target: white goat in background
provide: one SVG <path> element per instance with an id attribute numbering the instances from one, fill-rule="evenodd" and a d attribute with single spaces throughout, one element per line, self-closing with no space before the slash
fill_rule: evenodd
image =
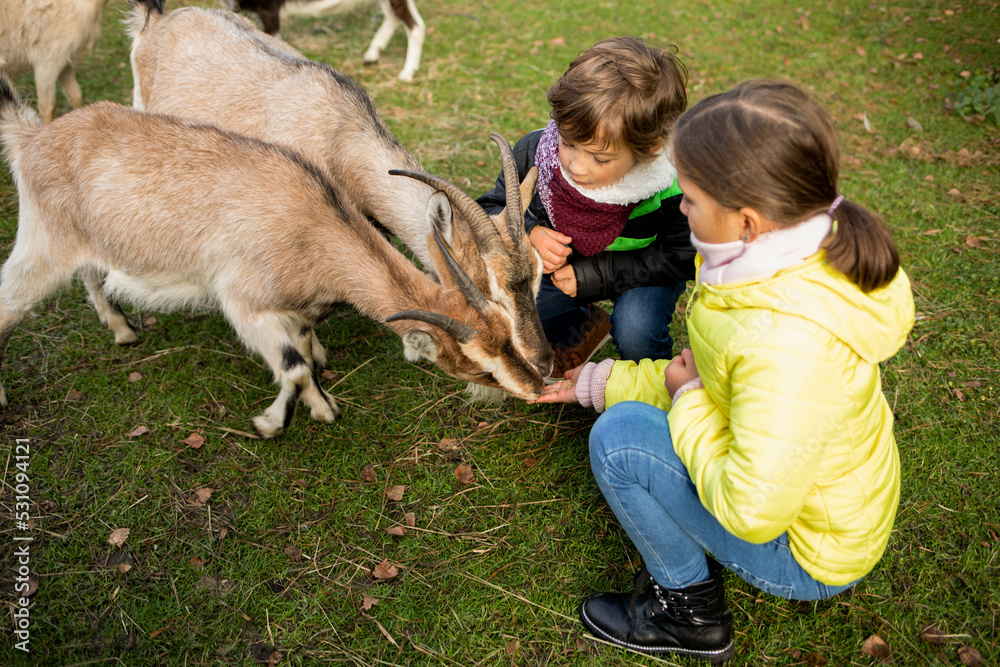
<path id="1" fill-rule="evenodd" d="M 73 108 L 80 108 L 83 103 L 81 88 L 76 80 L 73 63 L 92 53 L 100 37 L 102 13 L 107 0 L 0 0 L 0 70 L 11 76 L 33 70 L 38 100 L 39 113 L 45 122 L 51 122 L 54 118 L 56 102 L 56 85 L 57 79 Z"/>
<path id="2" fill-rule="evenodd" d="M 384 18 L 362 59 L 366 65 L 377 62 L 397 28 L 402 26 L 407 37 L 407 51 L 404 66 L 397 79 L 410 83 L 419 67 L 426 28 L 413 0 L 377 0 Z M 344 13 L 373 4 L 375 0 L 228 0 L 234 10 L 252 11 L 261 18 L 265 33 L 275 36 L 279 35 L 281 19 L 286 16 L 307 16 L 316 17 L 332 14 Z"/>
<path id="3" fill-rule="evenodd" d="M 0 138 L 20 196 L 17 238 L 0 274 L 0 358 L 14 328 L 35 304 L 79 274 L 102 321 L 123 345 L 138 338 L 115 302 L 128 301 L 165 311 L 197 304 L 220 310 L 250 350 L 263 356 L 281 389 L 277 399 L 252 422 L 262 437 L 274 437 L 288 427 L 298 400 L 309 406 L 312 418 L 329 424 L 339 415 L 337 404 L 319 385 L 314 372 L 326 359 L 314 343 L 313 328 L 343 301 L 401 334 L 407 359 L 429 359 L 450 375 L 496 387 L 523 398 L 535 398 L 544 386 L 540 368 L 516 352 L 520 345 L 506 312 L 480 294 L 451 255 L 452 211 L 444 194 L 435 193 L 425 210 L 436 241 L 431 258 L 442 279 L 436 283 L 397 251 L 314 166 L 289 149 L 173 117 L 148 114 L 107 102 L 90 105 L 47 125 L 17 97 L 8 79 L 0 74 Z M 0 406 L 8 403 L 0 385 Z"/>
<path id="4" fill-rule="evenodd" d="M 427 268 L 432 268 L 430 231 L 424 211 L 435 188 L 447 191 L 455 209 L 455 256 L 487 299 L 505 311 L 512 324 L 518 354 L 534 362 L 547 375 L 554 356 L 542 330 L 535 303 L 543 266 L 525 234 L 518 190 L 509 187 L 506 213 L 491 219 L 473 199 L 454 186 L 426 173 L 418 180 L 391 178 L 386 173 L 396 169 L 424 172 L 418 160 L 398 143 L 367 93 L 349 77 L 330 67 L 307 59 L 284 42 L 261 32 L 248 20 L 230 12 L 189 7 L 162 14 L 163 0 L 134 0 L 130 23 L 135 108 L 210 122 L 244 134 L 291 147 L 313 161 L 363 213 L 399 237 Z M 508 183 L 518 182 L 513 156 L 503 161 Z M 473 386 L 469 388 L 474 398 L 499 398 Z M 526 198 L 531 200 L 534 176 L 528 187 Z M 510 151 L 505 142 L 499 143 L 504 154 Z"/>

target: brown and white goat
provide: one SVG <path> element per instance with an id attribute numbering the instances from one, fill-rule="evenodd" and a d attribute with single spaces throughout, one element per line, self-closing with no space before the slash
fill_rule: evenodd
<path id="1" fill-rule="evenodd" d="M 402 26 L 407 37 L 407 51 L 403 69 L 398 76 L 398 80 L 410 82 L 419 68 L 426 28 L 413 0 L 377 0 L 384 19 L 363 57 L 364 64 L 371 64 L 377 62 L 397 28 Z M 374 0 L 230 0 L 233 10 L 255 12 L 260 18 L 266 33 L 275 36 L 279 34 L 281 18 L 285 16 L 320 16 L 343 13 L 373 4 Z"/>
<path id="2" fill-rule="evenodd" d="M 552 365 L 553 353 L 545 338 L 534 301 L 541 279 L 542 265 L 524 233 L 521 203 L 507 205 L 506 214 L 490 218 L 473 199 L 457 188 L 426 174 L 423 182 L 386 176 L 394 168 L 423 173 L 420 162 L 395 139 L 369 96 L 356 82 L 333 68 L 307 59 L 281 40 L 267 36 L 242 17 L 228 12 L 190 7 L 162 15 L 163 0 L 135 0 L 130 20 L 135 107 L 214 123 L 240 133 L 289 146 L 317 164 L 359 209 L 401 239 L 425 266 L 432 269 L 430 231 L 424 211 L 435 188 L 447 189 L 455 208 L 455 255 L 478 288 L 510 317 L 517 335 L 513 338 L 518 354 L 542 367 Z M 514 159 L 504 160 L 508 182 L 518 182 Z M 474 398 L 494 399 L 499 397 L 471 386 Z M 506 142 L 498 142 L 503 151 L 509 151 Z"/>
<path id="3" fill-rule="evenodd" d="M 197 304 L 220 310 L 250 350 L 264 357 L 281 389 L 277 399 L 252 422 L 263 437 L 273 437 L 288 427 L 298 399 L 308 406 L 314 419 L 329 423 L 339 415 L 336 402 L 318 384 L 314 370 L 325 362 L 323 348 L 315 349 L 313 327 L 344 301 L 400 334 L 408 360 L 429 359 L 453 377 L 490 385 L 524 398 L 536 397 L 543 386 L 543 370 L 516 351 L 521 346 L 507 312 L 479 293 L 449 251 L 453 239 L 452 208 L 443 192 L 430 197 L 426 211 L 436 242 L 431 258 L 442 279 L 438 284 L 398 252 L 314 166 L 289 149 L 175 117 L 148 114 L 107 102 L 90 105 L 47 125 L 17 97 L 8 79 L 0 74 L 0 138 L 19 193 L 19 221 L 15 243 L 0 273 L 0 356 L 15 326 L 40 300 L 79 274 L 100 317 L 120 345 L 135 342 L 138 337 L 115 302 L 128 301 L 165 311 Z M 8 402 L 0 385 L 0 406 Z"/>
<path id="4" fill-rule="evenodd" d="M 38 99 L 39 113 L 45 122 L 51 122 L 54 117 L 56 101 L 56 85 L 57 79 L 74 109 L 83 105 L 81 88 L 76 80 L 73 63 L 90 54 L 100 38 L 102 13 L 107 0 L 0 0 L 0 70 L 11 76 L 33 70 Z"/>

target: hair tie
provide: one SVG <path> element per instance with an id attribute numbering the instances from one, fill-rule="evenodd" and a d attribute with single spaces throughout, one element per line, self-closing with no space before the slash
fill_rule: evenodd
<path id="1" fill-rule="evenodd" d="M 834 212 L 843 201 L 846 198 L 842 195 L 838 195 L 828 209 L 827 214 L 832 216 Z"/>

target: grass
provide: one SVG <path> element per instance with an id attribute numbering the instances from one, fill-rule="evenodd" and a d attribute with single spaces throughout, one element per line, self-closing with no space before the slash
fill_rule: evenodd
<path id="1" fill-rule="evenodd" d="M 12 615 L 16 572 L 15 439 L 30 439 L 30 578 L 39 585 L 31 600 L 30 658 L 16 650 L 13 617 L 0 630 L 3 664 L 238 665 L 252 664 L 643 665 L 670 663 L 601 646 L 583 633 L 575 607 L 591 591 L 627 588 L 638 557 L 603 501 L 587 466 L 587 434 L 595 416 L 581 408 L 467 405 L 460 384 L 432 367 L 406 364 L 398 338 L 344 306 L 318 330 L 330 353 L 333 375 L 324 380 L 345 410 L 337 425 L 319 426 L 300 411 L 287 435 L 273 442 L 246 438 L 250 420 L 276 393 L 261 361 L 246 356 L 225 322 L 214 313 L 129 313 L 144 325 L 141 345 L 117 349 L 74 284 L 44 302 L 11 338 L 2 377 L 12 406 L 1 413 L 3 467 L 0 589 Z M 842 134 L 843 192 L 879 212 L 892 228 L 914 286 L 919 316 L 906 347 L 884 367 L 884 388 L 894 409 L 904 475 L 899 516 L 885 558 L 854 592 L 821 603 L 792 603 L 766 596 L 731 576 L 728 581 L 736 628 L 737 665 L 963 665 L 976 649 L 984 665 L 1000 661 L 1000 513 L 997 490 L 1000 363 L 1000 130 L 980 117 L 959 118 L 948 103 L 966 84 L 961 72 L 996 68 L 996 3 L 839 1 L 806 9 L 800 3 L 705 0 L 689 3 L 551 0 L 544 5 L 505 2 L 422 0 L 420 9 L 430 29 L 416 82 L 398 83 L 406 42 L 398 35 L 380 64 L 364 68 L 360 57 L 378 22 L 377 10 L 286 23 L 284 38 L 311 57 L 340 68 L 366 86 L 397 136 L 431 170 L 477 196 L 494 182 L 499 161 L 487 134 L 498 131 L 512 140 L 546 122 L 545 91 L 578 52 L 604 36 L 633 33 L 660 47 L 675 43 L 689 68 L 692 102 L 749 77 L 778 77 L 798 82 L 835 114 Z M 131 76 L 119 0 L 110 0 L 99 50 L 77 68 L 85 98 L 131 103 Z M 16 230 L 17 193 L 7 171 L 0 174 L 0 244 L 9 249 Z M 861 651 L 871 634 L 888 643 L 881 660 Z M 920 638 L 929 623 L 945 633 L 940 645 Z M 398 571 L 389 581 L 373 575 L 383 560 Z M 131 530 L 121 547 L 107 541 L 117 527 Z M 15 81 L 33 102 L 33 80 L 26 74 Z M 463 485 L 454 471 L 469 464 L 475 481 Z M 205 438 L 199 449 L 184 443 L 193 432 Z M 395 485 L 406 487 L 398 501 L 386 495 Z"/>

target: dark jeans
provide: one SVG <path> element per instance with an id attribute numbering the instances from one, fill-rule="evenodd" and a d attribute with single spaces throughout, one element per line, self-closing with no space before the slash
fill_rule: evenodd
<path id="1" fill-rule="evenodd" d="M 614 306 L 610 317 L 612 325 L 611 334 L 621 359 L 635 361 L 645 358 L 654 359 L 670 359 L 673 355 L 673 342 L 670 332 L 670 325 L 677 301 L 686 289 L 686 281 L 672 286 L 641 287 L 628 290 L 614 299 Z M 588 315 L 588 300 L 568 296 L 555 286 L 549 275 L 544 275 L 536 303 L 545 334 L 550 343 L 573 347 L 582 340 Z"/>

